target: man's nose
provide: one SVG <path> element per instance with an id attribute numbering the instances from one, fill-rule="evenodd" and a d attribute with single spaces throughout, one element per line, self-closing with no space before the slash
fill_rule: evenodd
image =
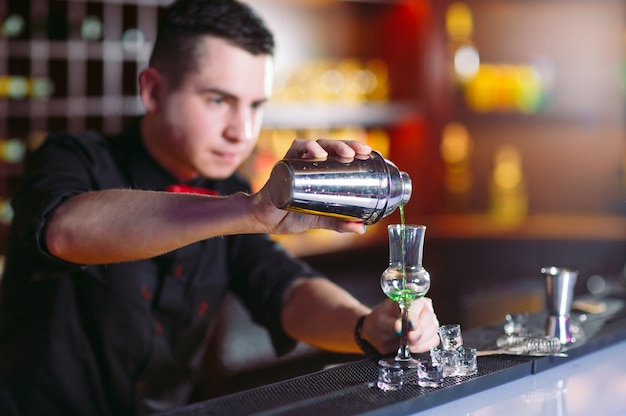
<path id="1" fill-rule="evenodd" d="M 232 140 L 245 141 L 253 139 L 253 115 L 250 109 L 243 108 L 233 109 L 233 111 L 226 129 L 226 137 Z"/>

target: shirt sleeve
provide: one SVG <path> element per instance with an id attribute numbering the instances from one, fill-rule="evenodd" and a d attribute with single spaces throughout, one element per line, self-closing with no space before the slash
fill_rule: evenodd
<path id="1" fill-rule="evenodd" d="M 295 341 L 285 334 L 281 321 L 281 312 L 286 291 L 296 278 L 323 277 L 323 275 L 302 261 L 293 257 L 283 249 L 281 245 L 271 240 L 269 236 L 261 234 L 232 236 L 229 246 L 229 262 L 231 280 L 230 285 L 232 290 L 241 299 L 248 309 L 254 321 L 266 327 L 269 331 L 276 352 L 280 355 L 289 352 L 295 345 Z"/>
<path id="2" fill-rule="evenodd" d="M 79 137 L 65 134 L 51 135 L 38 150 L 29 156 L 21 185 L 12 199 L 12 204 L 15 214 L 13 220 L 13 232 L 20 243 L 49 271 L 58 266 L 62 268 L 79 268 L 83 266 L 66 262 L 51 255 L 45 245 L 44 231 L 50 214 L 65 200 L 78 194 L 99 188 L 94 172 L 105 169 L 105 164 L 112 163 L 102 155 L 109 154 L 101 148 L 107 145 L 102 137 L 93 132 Z"/>
<path id="3" fill-rule="evenodd" d="M 268 329 L 275 350 L 278 355 L 287 354 L 297 343 L 285 333 L 282 326 L 281 315 L 285 293 L 294 281 L 299 278 L 320 277 L 325 277 L 322 273 L 312 268 L 306 263 L 292 256 L 278 243 L 274 241 L 266 234 L 254 234 L 250 235 L 228 236 L 228 258 L 227 263 L 229 268 L 230 288 L 242 301 L 250 313 L 253 320 Z M 224 195 L 240 192 L 250 192 L 250 186 L 244 178 L 236 174 L 227 180 L 219 183 L 218 191 Z"/>

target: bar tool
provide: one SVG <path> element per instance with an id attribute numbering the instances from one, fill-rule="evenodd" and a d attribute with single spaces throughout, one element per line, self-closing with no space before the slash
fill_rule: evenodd
<path id="1" fill-rule="evenodd" d="M 362 221 L 367 225 L 373 224 L 392 213 L 395 209 L 409 201 L 412 190 L 412 183 L 407 173 L 401 171 L 391 162 L 383 157 L 380 153 L 373 151 L 369 156 L 350 159 L 331 157 L 324 159 L 284 159 L 276 163 L 272 170 L 269 181 L 269 188 L 272 201 L 277 208 L 293 211 Z"/>
<path id="2" fill-rule="evenodd" d="M 511 355 L 536 356 L 552 356 L 567 357 L 567 354 L 560 352 L 562 345 L 560 341 L 557 337 L 543 336 L 507 335 L 498 338 L 497 343 L 497 349 L 477 351 L 477 356 L 498 355 L 496 354 Z"/>
<path id="3" fill-rule="evenodd" d="M 541 269 L 541 273 L 545 275 L 546 299 L 546 306 L 548 313 L 545 324 L 544 331 L 545 335 L 557 337 L 563 345 L 574 342 L 570 328 L 570 314 L 574 290 L 577 278 L 578 271 L 560 267 L 550 266 Z"/>

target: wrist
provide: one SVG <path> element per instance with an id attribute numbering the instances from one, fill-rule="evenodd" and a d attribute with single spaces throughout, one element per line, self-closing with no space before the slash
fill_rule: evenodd
<path id="1" fill-rule="evenodd" d="M 376 357 L 381 355 L 379 351 L 368 341 L 363 337 L 363 326 L 365 319 L 368 315 L 363 315 L 358 319 L 354 329 L 354 340 L 357 345 L 366 356 L 371 357 Z"/>
<path id="2" fill-rule="evenodd" d="M 256 196 L 241 192 L 229 196 L 233 205 L 231 213 L 236 213 L 237 220 L 236 227 L 234 234 L 240 233 L 244 234 L 251 233 L 268 233 L 269 231 L 268 227 L 263 221 L 259 202 L 257 201 Z"/>

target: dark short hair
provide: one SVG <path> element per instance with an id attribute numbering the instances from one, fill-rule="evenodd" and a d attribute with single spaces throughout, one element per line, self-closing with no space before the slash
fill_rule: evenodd
<path id="1" fill-rule="evenodd" d="M 200 57 L 198 53 L 198 47 L 207 35 L 223 39 L 248 52 L 255 55 L 267 54 L 273 55 L 275 46 L 273 34 L 266 26 L 262 19 L 247 5 L 235 0 L 178 0 L 167 8 L 160 22 L 156 39 L 149 63 L 165 76 L 174 88 L 178 87 L 185 74 L 196 70 Z"/>

